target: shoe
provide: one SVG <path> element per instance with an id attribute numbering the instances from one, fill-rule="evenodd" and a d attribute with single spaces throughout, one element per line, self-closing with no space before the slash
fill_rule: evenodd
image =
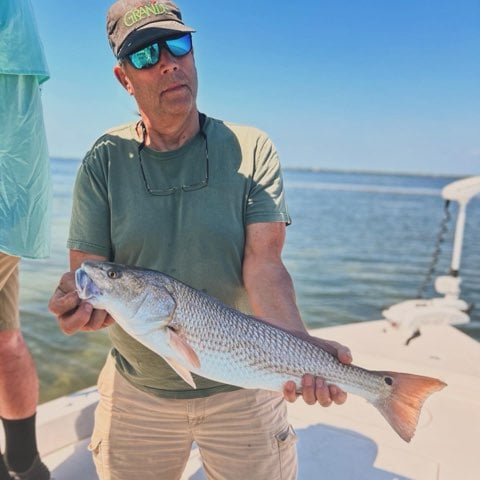
<path id="1" fill-rule="evenodd" d="M 50 472 L 45 464 L 41 460 L 39 456 L 37 455 L 33 463 L 29 469 L 25 472 L 21 472 L 9 471 L 12 480 L 51 480 Z"/>

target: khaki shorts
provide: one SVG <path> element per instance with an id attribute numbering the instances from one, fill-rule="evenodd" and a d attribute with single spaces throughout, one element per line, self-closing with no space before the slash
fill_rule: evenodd
<path id="1" fill-rule="evenodd" d="M 12 330 L 20 328 L 19 315 L 19 286 L 18 271 L 19 257 L 11 256 L 0 252 L 0 331 Z"/>
<path id="2" fill-rule="evenodd" d="M 95 427 L 89 448 L 92 452 L 98 475 L 101 480 L 176 480 L 180 479 L 189 457 L 193 441 L 198 445 L 207 478 L 211 480 L 295 480 L 297 472 L 296 436 L 288 422 L 285 402 L 280 394 L 261 390 L 238 390 L 195 399 L 163 399 L 138 390 L 119 374 L 110 355 L 99 377 L 98 385 L 100 401 L 95 413 Z"/>

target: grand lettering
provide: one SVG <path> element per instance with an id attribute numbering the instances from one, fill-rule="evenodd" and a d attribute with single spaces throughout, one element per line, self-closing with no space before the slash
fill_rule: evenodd
<path id="1" fill-rule="evenodd" d="M 154 3 L 153 4 L 142 6 L 131 10 L 126 13 L 124 17 L 124 24 L 128 27 L 132 26 L 135 23 L 147 17 L 154 15 L 171 15 L 167 5 L 162 4 Z"/>

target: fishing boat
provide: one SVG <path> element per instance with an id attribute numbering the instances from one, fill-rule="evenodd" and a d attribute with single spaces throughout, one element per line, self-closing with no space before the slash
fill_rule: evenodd
<path id="1" fill-rule="evenodd" d="M 478 452 L 478 437 L 480 433 L 480 343 L 457 329 L 456 325 L 468 322 L 471 305 L 460 298 L 461 289 L 460 264 L 467 203 L 480 192 L 480 177 L 471 177 L 448 184 L 441 192 L 446 202 L 459 202 L 450 274 L 437 277 L 435 286 L 438 298 L 407 300 L 384 310 L 383 319 L 310 330 L 311 334 L 322 338 L 335 340 L 349 346 L 354 354 L 355 363 L 366 368 L 410 372 L 440 378 L 448 384 L 447 388 L 429 398 L 423 408 L 415 436 L 410 443 L 403 442 L 387 425 L 379 413 L 362 398 L 351 395 L 345 405 L 326 408 L 305 405 L 301 400 L 289 405 L 289 416 L 297 436 L 300 480 L 319 478 L 334 480 L 454 480 L 478 480 L 480 476 L 480 456 Z M 96 388 L 91 387 L 40 405 L 37 415 L 37 427 L 40 452 L 44 461 L 50 467 L 54 480 L 97 480 L 88 445 L 93 426 L 93 413 L 99 397 Z M 194 446 L 182 480 L 200 480 L 205 478 L 198 449 Z"/>

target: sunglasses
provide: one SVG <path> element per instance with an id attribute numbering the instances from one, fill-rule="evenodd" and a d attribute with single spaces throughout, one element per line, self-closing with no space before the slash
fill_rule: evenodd
<path id="1" fill-rule="evenodd" d="M 177 57 L 182 57 L 191 52 L 192 48 L 191 34 L 188 33 L 179 37 L 162 40 L 147 46 L 127 56 L 130 63 L 135 69 L 146 69 L 155 65 L 159 62 L 162 48 L 165 47 L 172 56 Z"/>
<path id="2" fill-rule="evenodd" d="M 189 192 L 199 190 L 208 186 L 209 182 L 209 157 L 207 136 L 204 130 L 204 124 L 206 118 L 204 114 L 199 114 L 200 128 L 199 134 L 203 138 L 205 150 L 204 151 L 205 175 L 204 179 L 196 183 L 185 185 L 175 186 L 171 186 L 161 189 L 152 187 L 145 170 L 141 152 L 145 146 L 146 129 L 142 120 L 140 124 L 142 129 L 142 140 L 138 147 L 138 156 L 141 174 L 147 191 L 150 195 L 157 196 L 170 196 L 178 191 Z"/>

